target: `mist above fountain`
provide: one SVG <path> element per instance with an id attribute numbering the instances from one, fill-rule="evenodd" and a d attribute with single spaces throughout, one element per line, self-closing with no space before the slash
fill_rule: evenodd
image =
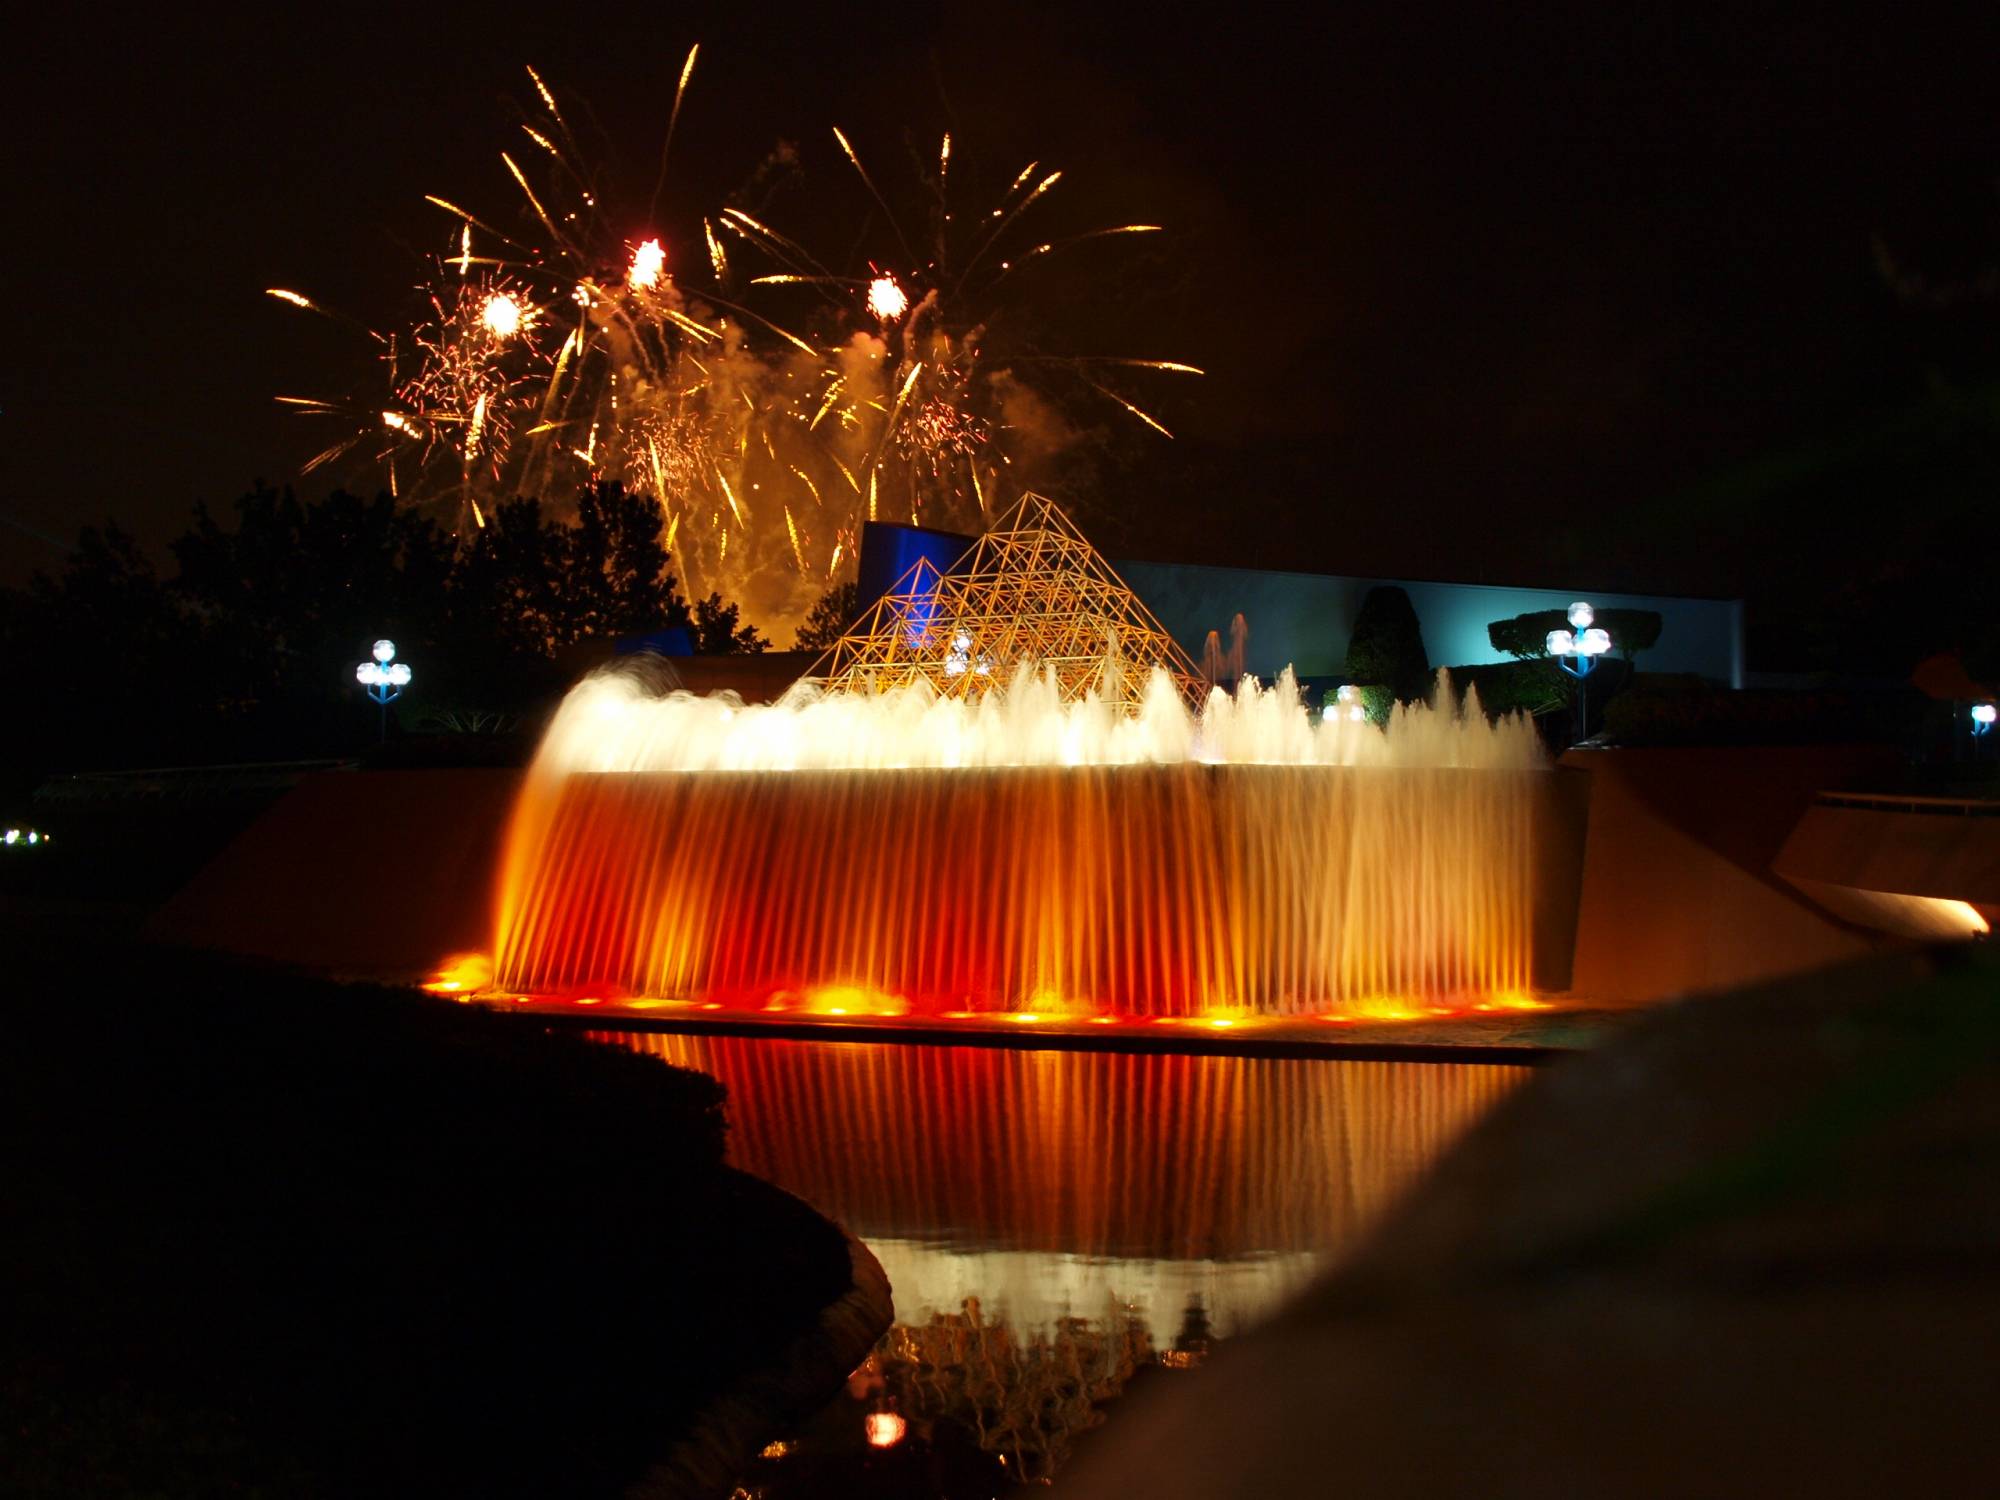
<path id="1" fill-rule="evenodd" d="M 1032 496 L 949 575 L 915 575 L 872 609 L 811 677 L 772 706 L 650 692 L 641 673 L 605 673 L 577 686 L 553 721 L 513 816 L 499 916 L 495 979 L 504 991 L 602 1001 L 647 998 L 748 1010 L 945 1017 L 1207 1018 L 1404 1013 L 1520 998 L 1533 986 L 1539 822 L 1551 778 L 1531 725 L 1517 716 L 1490 723 L 1473 698 L 1398 707 L 1384 727 L 1311 714 L 1290 679 L 1202 697 L 1187 658 L 1059 513 Z"/>

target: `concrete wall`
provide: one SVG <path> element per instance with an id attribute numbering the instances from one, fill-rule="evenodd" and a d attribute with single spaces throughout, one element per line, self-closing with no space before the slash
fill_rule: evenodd
<path id="1" fill-rule="evenodd" d="M 1509 660 L 1491 647 L 1485 628 L 1490 622 L 1537 610 L 1563 608 L 1581 596 L 1599 607 L 1656 610 L 1664 617 L 1659 643 L 1640 657 L 1646 671 L 1694 673 L 1733 686 L 1742 686 L 1742 614 L 1740 601 L 1562 591 L 1122 561 L 1114 567 L 1198 663 L 1208 631 L 1217 631 L 1226 647 L 1233 615 L 1243 613 L 1250 628 L 1245 668 L 1268 680 L 1289 664 L 1307 677 L 1341 676 L 1352 625 L 1370 588 L 1389 583 L 1406 590 L 1420 621 L 1429 658 L 1434 666 L 1475 665 Z"/>
<path id="2" fill-rule="evenodd" d="M 1792 973 L 1867 953 L 1887 939 L 1839 919 L 1774 872 L 1774 860 L 1817 792 L 1850 787 L 1883 768 L 1881 751 L 1800 747 L 1761 749 L 1675 749 L 1571 752 L 1541 825 L 1548 838 L 1536 919 L 1539 938 L 1558 942 L 1575 916 L 1574 968 L 1538 962 L 1538 980 L 1592 1002 L 1633 1003 Z M 162 940 L 244 953 L 350 975 L 420 977 L 450 952 L 488 949 L 494 876 L 519 772 L 467 770 L 327 773 L 308 778 L 237 839 L 153 920 L 148 933 Z M 1574 864 L 1565 851 L 1578 820 L 1586 822 L 1579 903 L 1573 898 Z M 1575 785 L 1589 779 L 1587 813 Z"/>
<path id="3" fill-rule="evenodd" d="M 449 953 L 490 949 L 496 877 L 506 822 L 522 773 L 510 770 L 467 770 L 330 772 L 308 777 L 250 826 L 149 921 L 145 935 L 158 941 L 245 954 L 350 977 L 421 978 Z"/>
<path id="4" fill-rule="evenodd" d="M 1735 986 L 1821 967 L 1877 950 L 1885 939 L 1844 921 L 1777 874 L 1773 866 L 1788 836 L 1819 792 L 1862 784 L 1893 766 L 1893 753 L 1867 746 L 1638 749 L 1568 752 L 1561 763 L 1590 773 L 1592 786 L 1572 995 L 1596 1002 L 1633 1003 Z"/>
<path id="5" fill-rule="evenodd" d="M 1820 905 L 1856 923 L 1912 938 L 1961 938 L 1984 935 L 2000 914 L 2000 817 L 1991 816 L 1990 805 L 1918 798 L 1899 804 L 1888 801 L 1809 807 L 1774 860 L 1775 871 Z"/>

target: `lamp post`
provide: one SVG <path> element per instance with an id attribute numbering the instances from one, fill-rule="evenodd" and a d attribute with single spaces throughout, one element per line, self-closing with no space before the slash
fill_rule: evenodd
<path id="1" fill-rule="evenodd" d="M 2000 718 L 2000 710 L 1991 702 L 1976 703 L 1970 708 L 1971 732 L 1975 757 L 1978 753 L 1981 741 L 1992 731 L 1996 718 Z"/>
<path id="2" fill-rule="evenodd" d="M 1577 681 L 1577 723 L 1573 743 L 1581 739 L 1587 727 L 1587 678 L 1597 658 L 1609 650 L 1612 643 L 1606 631 L 1593 625 L 1594 611 L 1590 603 L 1580 601 L 1570 604 L 1566 617 L 1573 628 L 1553 630 L 1546 636 L 1546 649 L 1562 669 Z"/>
<path id="3" fill-rule="evenodd" d="M 395 661 L 395 646 L 392 640 L 380 639 L 374 642 L 371 653 L 372 659 L 359 665 L 356 670 L 356 678 L 368 690 L 368 695 L 378 706 L 380 713 L 379 741 L 386 742 L 386 711 L 388 704 L 398 698 L 402 690 L 412 679 L 412 671 L 408 664 Z"/>

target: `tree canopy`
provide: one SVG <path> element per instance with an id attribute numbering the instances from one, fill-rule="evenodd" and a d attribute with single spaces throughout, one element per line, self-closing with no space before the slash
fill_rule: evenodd
<path id="1" fill-rule="evenodd" d="M 1523 660 L 1547 656 L 1546 637 L 1552 631 L 1569 628 L 1566 609 L 1558 608 L 1529 612 L 1487 625 L 1489 640 L 1495 649 Z M 1595 625 L 1607 631 L 1613 647 L 1629 661 L 1658 642 L 1664 619 L 1658 611 L 1618 608 L 1595 609 Z"/>
<path id="2" fill-rule="evenodd" d="M 795 646 L 800 650 L 823 650 L 832 646 L 855 620 L 858 602 L 858 584 L 851 580 L 830 588 L 816 601 L 803 624 L 797 629 Z"/>
<path id="3" fill-rule="evenodd" d="M 669 565 L 659 509 L 650 499 L 604 483 L 578 493 L 572 520 L 556 519 L 534 498 L 497 506 L 483 529 L 459 540 L 383 495 L 369 500 L 339 491 L 313 502 L 261 485 L 240 499 L 227 520 L 198 505 L 188 529 L 171 543 L 172 572 L 165 578 L 132 539 L 114 527 L 85 529 L 60 573 L 34 576 L 26 590 L 0 592 L 0 639 L 16 661 L 37 662 L 37 706 L 7 751 L 14 764 L 131 764 L 160 759 L 335 753 L 368 724 L 355 710 L 354 668 L 375 638 L 389 636 L 417 669 L 421 697 L 428 703 L 513 713 L 560 690 L 566 674 L 552 659 L 567 647 L 680 625 L 704 654 L 762 651 L 769 643 L 718 593 L 688 604 Z"/>

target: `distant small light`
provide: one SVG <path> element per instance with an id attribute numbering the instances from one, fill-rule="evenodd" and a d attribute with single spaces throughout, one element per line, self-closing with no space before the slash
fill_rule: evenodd
<path id="1" fill-rule="evenodd" d="M 865 1419 L 866 1440 L 871 1446 L 882 1448 L 892 1447 L 903 1440 L 907 1431 L 907 1421 L 896 1412 L 870 1412 Z"/>

